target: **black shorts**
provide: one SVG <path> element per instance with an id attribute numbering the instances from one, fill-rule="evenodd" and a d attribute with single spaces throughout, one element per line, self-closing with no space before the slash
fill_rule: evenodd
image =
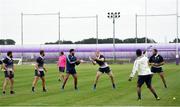
<path id="1" fill-rule="evenodd" d="M 99 71 L 102 73 L 109 73 L 111 71 L 110 67 L 106 67 L 104 68 L 99 68 Z"/>
<path id="2" fill-rule="evenodd" d="M 59 67 L 59 72 L 63 72 L 64 74 L 65 68 L 66 67 Z"/>
<path id="3" fill-rule="evenodd" d="M 14 78 L 14 74 L 13 71 L 4 71 L 5 78 L 9 78 L 10 79 Z"/>
<path id="4" fill-rule="evenodd" d="M 75 73 L 76 75 L 76 69 L 74 68 L 69 68 L 71 69 L 66 69 L 66 73 L 74 75 Z"/>
<path id="5" fill-rule="evenodd" d="M 151 67 L 151 72 L 155 73 L 159 73 L 163 72 L 162 67 L 159 68 Z"/>
<path id="6" fill-rule="evenodd" d="M 45 76 L 45 75 L 44 71 L 40 71 L 39 70 L 39 75 L 37 70 L 35 70 L 35 71 L 35 76 L 41 77 L 41 78 Z"/>
<path id="7" fill-rule="evenodd" d="M 141 87 L 144 83 L 145 82 L 148 88 L 151 87 L 152 75 L 146 75 L 144 76 L 138 76 L 138 82 L 137 80 L 138 87 Z"/>

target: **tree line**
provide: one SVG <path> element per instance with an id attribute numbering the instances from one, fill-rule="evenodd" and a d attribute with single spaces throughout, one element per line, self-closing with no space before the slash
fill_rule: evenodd
<path id="1" fill-rule="evenodd" d="M 72 42 L 73 41 L 69 41 L 63 40 L 65 41 L 60 41 L 60 44 L 96 44 L 97 40 L 96 42 L 96 38 L 87 38 L 89 39 L 84 39 L 80 41 Z M 137 43 L 145 43 L 145 37 L 142 38 L 136 38 L 138 39 L 134 38 L 128 38 L 123 40 L 116 38 L 115 39 L 115 43 L 136 43 L 137 40 Z M 101 44 L 109 44 L 113 43 L 113 38 L 107 38 L 105 39 L 98 39 L 98 43 Z M 155 40 L 147 38 L 147 43 L 157 43 Z M 47 42 L 44 44 L 59 44 L 59 41 L 55 41 L 57 42 Z"/>
<path id="2" fill-rule="evenodd" d="M 60 41 L 60 44 L 96 44 L 96 38 L 87 38 L 89 39 L 84 39 L 80 41 L 74 41 L 76 42 L 71 41 L 67 41 L 67 40 Z M 116 38 L 115 39 L 115 43 L 136 43 L 137 40 L 137 43 L 145 43 L 145 37 L 142 38 L 136 38 L 138 39 L 134 38 L 128 38 L 123 40 Z M 11 39 L 0 39 L 0 45 L 14 45 L 16 44 L 15 40 Z M 105 39 L 98 39 L 98 43 L 101 44 L 109 44 L 113 43 L 113 38 L 107 38 Z M 148 38 L 147 39 L 147 43 L 157 43 L 155 40 Z M 59 41 L 55 41 L 57 42 L 47 42 L 44 44 L 59 44 Z M 177 38 L 173 39 L 173 41 L 168 42 L 170 43 L 176 43 L 176 39 Z M 178 39 L 178 43 L 180 43 L 180 39 Z"/>
<path id="3" fill-rule="evenodd" d="M 0 39 L 0 45 L 15 45 L 17 43 L 13 40 L 11 39 Z"/>

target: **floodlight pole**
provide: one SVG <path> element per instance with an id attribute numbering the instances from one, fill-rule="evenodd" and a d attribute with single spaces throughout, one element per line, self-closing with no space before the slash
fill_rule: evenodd
<path id="1" fill-rule="evenodd" d="M 179 13 L 178 8 L 178 0 L 176 0 L 176 33 L 177 31 L 176 36 L 177 36 L 176 39 L 176 65 L 179 65 L 179 56 L 178 43 L 179 40 L 178 39 L 179 34 L 178 30 L 179 28 L 178 23 L 179 19 L 178 21 L 179 17 L 179 14 L 178 11 Z"/>
<path id="2" fill-rule="evenodd" d="M 98 50 L 98 38 L 99 40 L 98 33 L 98 15 L 96 15 L 96 50 Z"/>
<path id="3" fill-rule="evenodd" d="M 58 44 L 60 45 L 61 44 L 60 41 L 61 40 L 60 35 L 60 11 L 58 14 Z"/>
<path id="4" fill-rule="evenodd" d="M 116 49 L 115 44 L 115 18 L 113 16 L 113 50 L 114 62 L 115 64 L 116 58 L 116 54 L 115 49 L 116 51 L 115 47 Z"/>
<path id="5" fill-rule="evenodd" d="M 148 40 L 147 42 L 147 0 L 145 0 L 145 42 L 147 45 Z M 147 46 L 146 47 L 147 49 Z"/>
<path id="6" fill-rule="evenodd" d="M 21 45 L 23 48 L 23 37 L 24 39 L 23 34 L 24 34 L 23 29 L 23 13 L 21 13 Z M 22 63 L 23 65 L 23 51 L 21 54 Z"/>
<path id="7" fill-rule="evenodd" d="M 108 12 L 108 13 L 107 17 L 113 20 L 113 61 L 115 64 L 116 60 L 116 52 L 115 39 L 115 19 L 121 18 L 120 17 L 120 12 Z"/>
<path id="8" fill-rule="evenodd" d="M 136 40 L 138 39 L 137 34 L 137 14 L 135 14 L 135 43 L 137 44 L 138 41 Z"/>

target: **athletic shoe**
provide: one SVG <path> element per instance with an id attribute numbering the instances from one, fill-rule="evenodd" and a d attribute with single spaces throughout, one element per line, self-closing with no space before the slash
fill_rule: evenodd
<path id="1" fill-rule="evenodd" d="M 2 94 L 5 95 L 5 91 L 3 91 Z"/>
<path id="2" fill-rule="evenodd" d="M 15 94 L 15 92 L 14 91 L 10 91 L 10 94 Z"/>
<path id="3" fill-rule="evenodd" d="M 138 97 L 137 101 L 141 101 L 140 97 L 139 99 Z"/>
<path id="4" fill-rule="evenodd" d="M 43 92 L 47 92 L 47 91 L 44 87 Z"/>
<path id="5" fill-rule="evenodd" d="M 77 91 L 78 91 L 78 88 L 77 87 L 73 88 Z"/>
<path id="6" fill-rule="evenodd" d="M 60 89 L 63 91 L 64 90 L 64 86 L 63 85 Z"/>
<path id="7" fill-rule="evenodd" d="M 116 87 L 114 83 L 113 85 L 113 89 L 116 89 Z"/>
<path id="8" fill-rule="evenodd" d="M 33 86 L 32 88 L 32 92 L 35 92 L 35 88 Z"/>
<path id="9" fill-rule="evenodd" d="M 159 96 L 158 98 L 157 96 L 156 100 L 160 100 Z"/>
<path id="10" fill-rule="evenodd" d="M 95 92 L 96 88 L 96 84 L 94 84 L 93 89 Z"/>

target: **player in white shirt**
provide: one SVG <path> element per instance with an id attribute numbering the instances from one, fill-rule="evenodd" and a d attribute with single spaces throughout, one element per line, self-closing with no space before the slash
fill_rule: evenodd
<path id="1" fill-rule="evenodd" d="M 137 87 L 138 100 L 141 100 L 141 88 L 144 83 L 146 83 L 147 87 L 153 94 L 157 100 L 161 100 L 160 99 L 156 93 L 154 88 L 152 87 L 151 83 L 152 77 L 152 73 L 149 66 L 148 59 L 145 55 L 142 55 L 142 51 L 139 49 L 137 50 L 136 51 L 137 59 L 135 60 L 132 72 L 130 75 L 129 81 L 131 81 L 134 76 L 135 76 L 136 72 L 138 72 L 138 76 Z"/>

